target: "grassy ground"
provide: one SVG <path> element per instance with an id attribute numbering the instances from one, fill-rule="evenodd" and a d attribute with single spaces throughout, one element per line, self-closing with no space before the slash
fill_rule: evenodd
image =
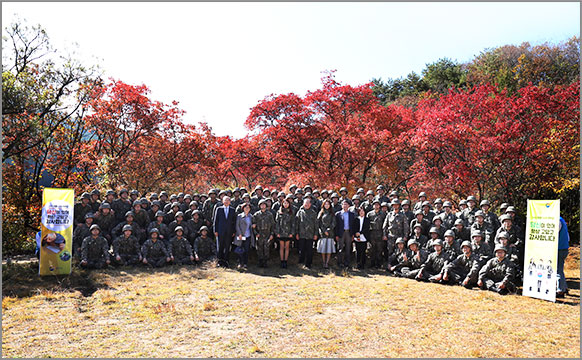
<path id="1" fill-rule="evenodd" d="M 570 295 L 556 303 L 519 296 L 502 296 L 489 292 L 425 283 L 385 276 L 381 271 L 322 272 L 317 261 L 311 271 L 298 268 L 293 257 L 289 269 L 250 267 L 246 274 L 209 265 L 205 268 L 171 267 L 155 270 L 141 268 L 86 272 L 77 270 L 67 277 L 37 278 L 35 263 L 15 263 L 3 266 L 2 339 L 2 357 L 352 357 L 580 357 L 580 291 L 579 248 L 573 248 L 567 260 L 566 272 L 570 288 Z"/>

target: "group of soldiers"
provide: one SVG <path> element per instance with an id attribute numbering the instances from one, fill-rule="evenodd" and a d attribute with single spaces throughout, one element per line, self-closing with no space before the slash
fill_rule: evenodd
<path id="1" fill-rule="evenodd" d="M 322 236 L 319 228 L 324 225 L 318 215 L 324 202 L 329 199 L 334 214 L 346 209 L 358 215 L 362 208 L 369 223 L 366 253 L 357 268 L 363 268 L 367 257 L 373 268 L 382 268 L 394 275 L 418 280 L 461 285 L 469 288 L 476 286 L 504 294 L 515 291 L 521 277 L 519 269 L 523 268 L 524 223 L 516 214 L 515 208 L 505 203 L 500 205 L 498 215 L 492 211 L 490 201 L 482 200 L 479 204 L 473 195 L 455 205 L 439 198 L 430 202 L 422 191 L 414 204 L 408 199 L 401 200 L 397 191 L 387 193 L 382 185 L 377 186 L 376 191 L 360 188 L 351 198 L 344 186 L 337 192 L 291 185 L 288 192 L 266 189 L 259 185 L 250 193 L 244 188 L 229 190 L 212 189 L 206 194 L 169 194 L 165 191 L 151 194 L 148 199 L 135 190 L 107 191 L 103 200 L 98 190 L 82 194 L 74 210 L 73 252 L 83 267 L 100 268 L 110 265 L 133 265 L 141 263 L 156 267 L 168 264 L 193 264 L 216 259 L 218 246 L 213 229 L 216 208 L 223 205 L 224 197 L 230 198 L 230 207 L 239 215 L 248 204 L 253 218 L 254 243 L 261 266 L 265 266 L 271 248 L 278 246 L 277 237 L 291 238 L 299 253 L 299 262 L 307 265 L 306 257 L 318 238 Z M 340 262 L 341 266 L 350 267 L 349 256 Z M 351 254 L 353 247 L 341 251 L 344 258 L 346 251 Z M 282 208 L 286 200 L 292 206 Z M 306 252 L 304 244 L 305 240 L 309 240 Z"/>

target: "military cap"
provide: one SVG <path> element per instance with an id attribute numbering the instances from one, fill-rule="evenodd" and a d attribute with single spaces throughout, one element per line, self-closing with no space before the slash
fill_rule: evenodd
<path id="1" fill-rule="evenodd" d="M 467 205 L 467 200 L 463 199 L 461 201 L 460 199 L 459 205 Z"/>
<path id="2" fill-rule="evenodd" d="M 205 231 L 209 232 L 209 228 L 205 225 L 200 228 L 200 232 Z"/>
<path id="3" fill-rule="evenodd" d="M 446 201 L 443 203 L 443 207 L 452 207 L 452 205 L 450 201 Z"/>
<path id="4" fill-rule="evenodd" d="M 384 190 L 384 186 L 382 185 L 378 185 L 376 189 L 377 190 Z"/>
<path id="5" fill-rule="evenodd" d="M 244 193 L 248 192 L 246 188 L 245 187 L 241 187 L 240 189 L 241 193 L 245 192 Z"/>
<path id="6" fill-rule="evenodd" d="M 203 198 L 207 198 L 210 196 L 208 194 L 204 193 L 203 193 L 198 197 Z"/>
<path id="7" fill-rule="evenodd" d="M 381 204 L 378 198 L 375 198 L 374 200 L 373 198 L 372 205 L 377 204 L 375 203 Z"/>
<path id="8" fill-rule="evenodd" d="M 226 191 L 226 195 L 230 197 L 231 195 L 232 197 L 232 190 L 228 189 L 224 190 Z"/>
<path id="9" fill-rule="evenodd" d="M 139 205 L 140 207 L 141 205 L 141 203 L 139 199 L 135 199 L 137 200 L 133 201 L 132 206 L 134 207 Z"/>
<path id="10" fill-rule="evenodd" d="M 162 211 L 160 210 L 156 212 L 155 217 L 159 217 L 160 216 L 165 217 L 166 214 Z"/>
<path id="11" fill-rule="evenodd" d="M 99 208 L 102 209 L 111 209 L 111 207 L 109 203 L 105 202 L 104 202 L 100 204 Z"/>
<path id="12" fill-rule="evenodd" d="M 201 214 L 200 210 L 196 209 L 192 211 L 192 215 L 199 214 L 200 215 Z"/>
<path id="13" fill-rule="evenodd" d="M 271 191 L 269 188 L 265 188 L 263 191 L 263 193 L 266 193 L 264 194 L 269 193 L 270 195 Z"/>
<path id="14" fill-rule="evenodd" d="M 141 205 L 145 205 L 149 204 L 149 202 L 146 198 L 142 198 L 141 197 L 140 202 Z"/>
<path id="15" fill-rule="evenodd" d="M 429 233 L 437 233 L 438 235 L 438 229 L 435 227 L 431 227 L 429 231 Z"/>
<path id="16" fill-rule="evenodd" d="M 437 198 L 434 202 L 434 204 L 443 204 L 443 202 L 441 198 Z"/>
<path id="17" fill-rule="evenodd" d="M 431 205 L 429 201 L 423 201 L 421 205 L 421 207 L 428 206 L 430 207 Z"/>
<path id="18" fill-rule="evenodd" d="M 495 246 L 494 253 L 495 253 L 500 250 L 505 251 L 503 252 L 507 253 L 507 248 L 500 244 L 498 244 Z"/>
<path id="19" fill-rule="evenodd" d="M 135 217 L 135 213 L 132 211 L 127 211 L 125 214 L 126 219 L 129 215 L 130 216 Z"/>
<path id="20" fill-rule="evenodd" d="M 390 207 L 390 204 L 387 202 L 382 202 L 381 205 L 381 207 Z"/>
<path id="21" fill-rule="evenodd" d="M 254 191 L 259 190 L 263 190 L 263 187 L 261 185 L 257 185 L 254 190 Z"/>
<path id="22" fill-rule="evenodd" d="M 233 190 L 233 193 L 239 192 L 240 194 L 241 191 L 239 187 L 235 187 Z"/>
<path id="23" fill-rule="evenodd" d="M 189 207 L 192 209 L 193 207 L 196 208 L 198 207 L 198 202 L 196 201 L 192 201 L 189 203 Z"/>
<path id="24" fill-rule="evenodd" d="M 515 208 L 513 206 L 509 206 L 509 208 L 508 206 L 505 212 L 507 213 L 512 212 L 516 213 L 515 212 Z"/>
<path id="25" fill-rule="evenodd" d="M 374 195 L 374 191 L 373 190 L 369 190 L 366 192 L 366 196 L 372 195 L 373 196 Z"/>
<path id="26" fill-rule="evenodd" d="M 154 192 L 154 194 L 153 192 L 150 196 L 150 200 L 155 200 L 159 199 L 159 198 L 158 194 Z"/>
<path id="27" fill-rule="evenodd" d="M 158 234 L 160 233 L 158 228 L 157 228 L 153 227 L 155 228 L 150 229 L 149 234 L 155 233 L 154 232 Z"/>
<path id="28" fill-rule="evenodd" d="M 422 228 L 422 225 L 419 223 L 415 223 L 414 227 L 413 225 L 413 230 L 418 227 L 419 228 L 423 229 Z"/>
<path id="29" fill-rule="evenodd" d="M 437 215 L 438 216 L 434 216 L 432 221 L 434 224 L 436 220 L 440 220 L 442 224 L 443 220 L 442 217 Z"/>
<path id="30" fill-rule="evenodd" d="M 400 201 L 397 199 L 393 199 L 391 202 L 392 206 L 393 205 L 397 204 L 400 205 Z"/>
<path id="31" fill-rule="evenodd" d="M 423 215 L 424 217 L 424 212 L 423 214 L 422 210 L 416 210 L 414 214 L 415 216 L 419 215 Z"/>
<path id="32" fill-rule="evenodd" d="M 182 226 L 177 226 L 174 230 L 175 234 L 176 233 L 179 231 L 185 232 L 184 231 L 184 230 Z"/>
<path id="33" fill-rule="evenodd" d="M 200 198 L 200 194 L 199 193 L 195 193 L 191 196 L 194 198 Z"/>
<path id="34" fill-rule="evenodd" d="M 169 200 L 173 202 L 174 201 L 177 199 L 177 195 L 176 194 L 172 194 L 169 199 Z"/>
<path id="35" fill-rule="evenodd" d="M 485 216 L 484 212 L 480 210 L 479 210 L 475 212 L 475 217 L 478 217 L 479 216 L 484 218 Z"/>
<path id="36" fill-rule="evenodd" d="M 506 231 L 501 231 L 498 236 L 498 238 L 504 238 L 509 239 L 510 236 L 508 232 Z"/>
<path id="37" fill-rule="evenodd" d="M 510 206 L 508 203 L 502 203 L 499 208 L 503 211 L 505 209 Z"/>
<path id="38" fill-rule="evenodd" d="M 471 234 L 471 238 L 474 238 L 476 236 L 483 237 L 483 235 L 481 231 L 477 230 L 475 232 L 474 230 Z"/>
<path id="39" fill-rule="evenodd" d="M 90 194 L 93 195 L 100 195 L 100 191 L 97 189 L 93 189 L 95 190 L 92 190 Z"/>
<path id="40" fill-rule="evenodd" d="M 130 195 L 139 195 L 139 192 L 138 191 L 134 189 L 135 190 L 131 190 Z"/>
<path id="41" fill-rule="evenodd" d="M 124 188 L 123 190 L 122 188 L 119 192 L 119 196 L 120 195 L 124 193 L 130 194 L 129 193 L 129 191 L 128 190 Z"/>
<path id="42" fill-rule="evenodd" d="M 106 196 L 113 195 L 115 196 L 116 194 L 117 193 L 113 190 L 109 189 L 108 191 L 107 189 Z"/>
<path id="43" fill-rule="evenodd" d="M 358 191 L 357 189 L 356 194 L 363 193 L 365 193 L 365 190 L 362 188 L 358 188 Z"/>
<path id="44" fill-rule="evenodd" d="M 338 198 L 339 200 L 339 195 L 338 194 L 334 192 L 331 196 L 332 200 L 334 198 Z"/>
<path id="45" fill-rule="evenodd" d="M 426 199 L 427 196 L 425 192 L 420 192 L 418 196 L 420 198 L 421 197 L 425 197 Z"/>
<path id="46" fill-rule="evenodd" d="M 285 199 L 290 200 L 292 201 L 294 198 L 292 194 L 287 194 L 289 195 L 286 195 Z"/>
<path id="47" fill-rule="evenodd" d="M 345 204 L 351 205 L 351 203 L 348 199 L 344 199 L 342 202 L 342 204 L 347 203 Z"/>
<path id="48" fill-rule="evenodd" d="M 320 194 L 320 191 L 317 189 L 315 189 L 311 192 L 315 195 L 316 194 Z"/>
<path id="49" fill-rule="evenodd" d="M 469 201 L 473 201 L 475 202 L 477 201 L 476 197 L 471 195 L 472 196 L 468 196 L 467 200 L 466 198 L 467 202 Z"/>
<path id="50" fill-rule="evenodd" d="M 352 200 L 360 200 L 360 196 L 357 194 L 356 194 L 352 196 Z"/>
<path id="51" fill-rule="evenodd" d="M 101 231 L 100 226 L 97 224 L 93 224 L 92 226 L 91 224 L 90 231 L 94 231 L 92 230 L 96 229 L 98 230 Z"/>
<path id="52" fill-rule="evenodd" d="M 295 191 L 295 195 L 299 194 L 303 194 L 303 190 L 301 188 L 297 188 Z"/>
<path id="53" fill-rule="evenodd" d="M 327 189 L 323 189 L 321 192 L 321 195 L 325 194 L 329 194 L 329 193 Z"/>
<path id="54" fill-rule="evenodd" d="M 258 203 L 259 207 L 260 206 L 264 204 L 266 207 L 267 203 L 266 199 L 261 199 Z"/>
<path id="55" fill-rule="evenodd" d="M 224 190 L 220 190 L 218 194 L 218 196 L 226 195 L 226 191 Z"/>
<path id="56" fill-rule="evenodd" d="M 309 185 L 305 185 L 303 188 L 304 191 L 307 191 L 308 188 L 312 190 L 314 189 Z"/>
<path id="57" fill-rule="evenodd" d="M 405 242 L 403 238 L 402 237 L 398 237 L 395 242 L 395 244 L 401 243 L 405 244 Z"/>
<path id="58" fill-rule="evenodd" d="M 249 193 L 244 193 L 242 196 L 243 200 L 245 198 L 250 198 L 250 197 Z"/>
<path id="59" fill-rule="evenodd" d="M 482 200 L 480 203 L 480 207 L 484 206 L 485 205 L 489 205 L 490 207 L 490 202 L 487 200 Z"/>
<path id="60" fill-rule="evenodd" d="M 347 194 L 348 191 L 346 187 L 341 187 L 339 192 L 342 193 L 342 192 L 346 192 Z"/>
<path id="61" fill-rule="evenodd" d="M 158 206 L 160 209 L 162 205 L 161 201 L 157 200 L 155 200 L 152 202 L 152 206 Z"/>
<path id="62" fill-rule="evenodd" d="M 181 197 L 183 198 L 185 195 L 183 192 L 179 192 L 181 193 L 178 193 L 178 198 Z"/>
<path id="63" fill-rule="evenodd" d="M 311 192 L 307 192 L 305 195 L 305 197 L 313 198 L 312 193 Z"/>
<path id="64" fill-rule="evenodd" d="M 512 221 L 512 220 L 511 216 L 507 214 L 504 214 L 499 217 L 499 221 L 502 223 L 507 220 Z"/>
<path id="65" fill-rule="evenodd" d="M 285 198 L 286 194 L 282 191 L 280 192 L 279 192 L 277 197 L 280 198 L 282 197 Z"/>
<path id="66" fill-rule="evenodd" d="M 440 239 L 436 239 L 432 241 L 432 245 L 433 247 L 437 245 L 443 246 L 443 241 Z"/>
<path id="67" fill-rule="evenodd" d="M 179 211 L 175 213 L 175 217 L 184 217 L 184 213 L 181 211 Z"/>
<path id="68" fill-rule="evenodd" d="M 296 188 L 299 187 L 295 184 L 291 184 L 289 188 L 292 189 L 292 188 Z"/>
<path id="69" fill-rule="evenodd" d="M 394 191 L 391 191 L 389 195 L 390 197 L 395 196 L 399 196 L 398 192 L 396 190 L 392 190 Z"/>
<path id="70" fill-rule="evenodd" d="M 89 193 L 86 192 L 82 193 L 81 198 L 82 199 L 86 199 L 90 200 L 91 199 L 91 195 Z"/>
<path id="71" fill-rule="evenodd" d="M 186 194 L 184 197 L 184 199 L 192 199 L 192 195 L 190 194 Z"/>
<path id="72" fill-rule="evenodd" d="M 445 237 L 450 236 L 455 237 L 454 231 L 453 231 L 449 229 L 450 230 L 447 230 L 444 234 Z"/>
<path id="73" fill-rule="evenodd" d="M 94 214 L 92 212 L 88 212 L 85 216 L 85 219 L 90 218 L 94 218 Z"/>
<path id="74" fill-rule="evenodd" d="M 168 195 L 167 191 L 161 191 L 160 193 L 160 197 L 163 196 L 168 196 Z"/>
<path id="75" fill-rule="evenodd" d="M 470 241 L 466 240 L 462 242 L 461 247 L 461 248 L 467 246 L 472 249 L 472 245 Z"/>
<path id="76" fill-rule="evenodd" d="M 411 239 L 409 240 L 408 241 L 407 246 L 409 247 L 414 244 L 418 246 L 419 246 L 419 244 L 415 239 Z"/>
<path id="77" fill-rule="evenodd" d="M 208 192 L 208 195 L 215 194 L 216 196 L 216 191 L 214 189 L 210 189 Z"/>
<path id="78" fill-rule="evenodd" d="M 180 205 L 179 202 L 173 202 L 171 206 L 171 208 L 178 207 L 179 209 Z"/>
<path id="79" fill-rule="evenodd" d="M 464 225 L 464 223 L 462 219 L 456 219 L 454 224 L 455 226 L 461 224 L 459 225 Z"/>
<path id="80" fill-rule="evenodd" d="M 405 205 L 411 205 L 411 204 L 410 200 L 406 199 L 404 200 L 403 200 L 401 204 L 404 206 Z"/>
<path id="81" fill-rule="evenodd" d="M 131 225 L 127 224 L 125 226 L 124 224 L 122 231 L 124 232 L 130 230 L 128 231 L 133 231 L 133 229 Z"/>

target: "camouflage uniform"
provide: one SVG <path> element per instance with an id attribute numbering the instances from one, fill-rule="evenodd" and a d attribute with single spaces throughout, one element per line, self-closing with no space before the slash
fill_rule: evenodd
<path id="1" fill-rule="evenodd" d="M 125 234 L 116 238 L 113 242 L 113 252 L 115 259 L 118 255 L 121 259 L 119 262 L 116 258 L 115 261 L 121 265 L 133 265 L 138 263 L 141 259 L 141 251 L 139 242 L 137 238 L 133 234 L 126 238 Z"/>
<path id="2" fill-rule="evenodd" d="M 514 283 L 515 277 L 515 265 L 506 257 L 500 262 L 496 257 L 491 259 L 483 266 L 479 272 L 479 280 L 483 282 L 482 288 L 502 294 L 515 291 L 516 288 Z M 505 285 L 505 289 L 499 289 L 501 284 Z"/>
<path id="3" fill-rule="evenodd" d="M 313 252 L 313 245 L 314 237 L 318 236 L 317 214 L 313 208 L 305 209 L 303 207 L 297 211 L 295 224 L 296 226 L 296 233 L 300 238 L 299 245 L 300 251 L 299 262 L 301 263 L 305 262 L 306 267 L 311 267 Z"/>
<path id="4" fill-rule="evenodd" d="M 209 198 L 204 202 L 202 211 L 204 218 L 207 222 L 207 226 L 209 222 L 211 226 L 212 225 L 214 220 L 214 216 L 215 208 L 220 205 L 218 204 L 220 203 L 217 198 L 213 203 L 212 199 Z"/>
<path id="5" fill-rule="evenodd" d="M 150 233 L 152 229 L 157 228 L 159 232 L 159 236 L 160 238 L 166 245 L 167 246 L 169 242 L 170 237 L 169 235 L 170 233 L 168 227 L 164 222 L 158 223 L 157 220 L 156 221 L 152 221 L 148 226 L 147 231 L 147 233 Z"/>
<path id="6" fill-rule="evenodd" d="M 464 254 L 459 255 L 451 261 L 445 266 L 445 270 L 448 274 L 450 284 L 451 283 L 462 285 L 463 281 L 468 277 L 469 281 L 464 287 L 470 288 L 475 285 L 476 285 L 480 267 L 479 265 L 479 261 L 475 254 L 471 253 L 468 257 Z"/>
<path id="7" fill-rule="evenodd" d="M 429 255 L 427 251 L 423 249 L 418 248 L 416 252 L 409 251 L 407 255 L 409 259 L 408 264 L 401 269 L 401 274 L 405 277 L 411 279 L 415 278 L 419 272 L 422 266 L 426 261 Z M 411 242 L 411 240 L 408 241 Z"/>
<path id="8" fill-rule="evenodd" d="M 81 256 L 81 252 L 80 250 L 84 239 L 91 236 L 90 225 L 89 227 L 86 223 L 82 223 L 77 226 L 73 232 L 73 254 L 80 257 Z"/>
<path id="9" fill-rule="evenodd" d="M 167 262 L 167 258 L 169 257 L 169 253 L 163 241 L 158 240 L 154 242 L 151 238 L 144 242 L 141 248 L 141 253 L 144 259 L 146 259 L 149 265 L 155 267 L 160 267 L 164 266 Z"/>
<path id="10" fill-rule="evenodd" d="M 296 232 L 295 217 L 292 212 L 291 208 L 287 209 L 280 209 L 277 213 L 275 220 L 275 233 L 283 238 L 293 238 Z"/>
<path id="11" fill-rule="evenodd" d="M 422 264 L 421 269 L 419 280 L 435 281 L 434 277 L 440 274 L 443 269 L 445 265 L 450 259 L 447 253 L 442 250 L 439 254 L 435 251 L 428 255 L 427 260 Z"/>
<path id="12" fill-rule="evenodd" d="M 411 235 L 412 235 L 414 227 L 416 224 L 420 224 L 422 229 L 421 234 L 427 237 L 428 239 L 429 234 L 429 230 L 431 226 L 431 225 L 423 216 L 423 219 L 419 222 L 417 218 L 414 218 L 411 222 L 409 227 L 409 231 Z"/>
<path id="13" fill-rule="evenodd" d="M 259 210 L 252 217 L 253 225 L 257 225 L 254 230 L 256 241 L 258 260 L 262 263 L 267 261 L 269 257 L 270 236 L 274 234 L 275 228 L 275 221 L 271 212 L 267 210 L 263 211 Z"/>
<path id="14" fill-rule="evenodd" d="M 486 242 L 490 244 L 494 241 L 491 239 L 493 232 L 493 230 L 490 224 L 486 223 L 485 221 L 481 224 L 479 224 L 477 220 L 471 226 L 471 233 L 476 232 L 474 231 L 479 231 L 483 234 L 483 238 L 482 241 Z"/>
<path id="15" fill-rule="evenodd" d="M 207 236 L 207 237 L 198 236 L 194 242 L 193 251 L 196 256 L 198 256 L 200 261 L 212 260 L 216 258 L 217 254 L 217 250 L 216 241 Z"/>
<path id="16" fill-rule="evenodd" d="M 381 267 L 383 263 L 383 253 L 387 246 L 385 241 L 383 239 L 383 227 L 386 216 L 384 212 L 372 210 L 367 215 L 370 221 L 370 241 L 371 247 L 370 251 L 371 265 L 373 267 Z"/>
<path id="17" fill-rule="evenodd" d="M 384 235 L 388 238 L 387 245 L 387 251 L 389 256 L 393 253 L 395 245 L 395 240 L 400 237 L 406 240 L 409 235 L 409 225 L 406 217 L 402 211 L 395 212 L 394 209 L 387 214 L 383 223 L 383 227 Z"/>
<path id="18" fill-rule="evenodd" d="M 193 263 L 190 257 L 193 256 L 193 251 L 192 247 L 185 236 L 175 236 L 170 240 L 168 248 L 168 252 L 174 259 L 174 264 L 191 264 Z"/>
<path id="19" fill-rule="evenodd" d="M 112 237 L 115 238 L 120 236 L 123 234 L 123 230 L 122 230 L 125 225 L 131 225 L 132 227 L 132 234 L 141 242 L 139 243 L 143 243 L 146 237 L 146 235 L 145 230 L 140 227 L 134 220 L 130 223 L 126 221 L 124 221 L 120 223 L 112 230 Z"/>
<path id="20" fill-rule="evenodd" d="M 490 259 L 493 255 L 492 251 L 488 244 L 484 242 L 482 239 L 479 245 L 478 245 L 474 242 L 473 241 L 472 247 L 472 251 L 479 260 L 480 264 L 481 265 L 482 265 Z"/>
<path id="21" fill-rule="evenodd" d="M 97 212 L 94 219 L 94 223 L 99 225 L 101 229 L 101 235 L 107 239 L 109 243 L 112 243 L 113 238 L 112 231 L 116 224 L 116 219 L 112 212 L 109 212 L 106 216 L 102 212 Z"/>
<path id="22" fill-rule="evenodd" d="M 134 219 L 134 220 L 142 229 L 146 229 L 150 222 L 150 219 L 148 214 L 146 210 L 142 209 L 141 209 L 137 211 L 133 210 L 135 214 Z"/>
<path id="23" fill-rule="evenodd" d="M 115 213 L 115 217 L 117 221 L 117 225 L 125 220 L 125 214 L 132 209 L 132 204 L 129 200 L 125 200 L 121 198 L 114 200 L 112 205 L 111 206 Z M 112 234 L 113 238 L 117 236 Z"/>
<path id="24" fill-rule="evenodd" d="M 468 206 L 462 213 L 459 217 L 464 221 L 464 226 L 468 228 L 470 228 L 475 221 L 475 215 L 478 209 L 475 207 L 471 210 Z"/>
<path id="25" fill-rule="evenodd" d="M 451 259 L 455 259 L 458 256 L 462 254 L 462 251 L 458 242 L 455 238 L 450 245 L 446 239 L 443 242 L 443 249 L 442 251 L 447 253 Z"/>
<path id="26" fill-rule="evenodd" d="M 393 253 L 389 256 L 388 263 L 388 270 L 397 274 L 400 274 L 400 269 L 410 264 L 410 258 L 411 252 L 407 249 L 405 243 L 405 246 L 401 251 L 396 244 L 396 246 Z M 396 242 L 400 241 L 404 242 L 402 238 L 399 238 Z M 405 259 L 406 256 L 406 261 Z"/>
<path id="27" fill-rule="evenodd" d="M 74 205 L 74 223 L 75 225 L 84 223 L 85 221 L 85 215 L 91 212 L 93 212 L 92 207 L 90 203 L 86 205 L 81 202 L 80 202 Z"/>
<path id="28" fill-rule="evenodd" d="M 92 236 L 86 237 L 83 241 L 81 248 L 81 261 L 86 261 L 87 263 L 86 267 L 91 268 L 95 268 L 99 269 L 106 266 L 106 261 L 109 260 L 109 245 L 106 239 L 99 234 L 96 238 Z"/>
<path id="29" fill-rule="evenodd" d="M 455 222 L 457 218 L 455 214 L 452 211 L 447 214 L 446 211 L 440 215 L 442 220 L 442 227 L 443 227 L 447 230 L 452 229 L 454 226 Z"/>

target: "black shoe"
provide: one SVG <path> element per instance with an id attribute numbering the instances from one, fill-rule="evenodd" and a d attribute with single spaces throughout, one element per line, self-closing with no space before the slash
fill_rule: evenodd
<path id="1" fill-rule="evenodd" d="M 284 261 L 281 261 L 280 264 L 280 268 L 283 268 L 281 269 L 285 268 L 284 263 Z"/>
<path id="2" fill-rule="evenodd" d="M 288 264 L 286 259 L 284 262 L 284 268 L 287 269 L 288 268 Z"/>

